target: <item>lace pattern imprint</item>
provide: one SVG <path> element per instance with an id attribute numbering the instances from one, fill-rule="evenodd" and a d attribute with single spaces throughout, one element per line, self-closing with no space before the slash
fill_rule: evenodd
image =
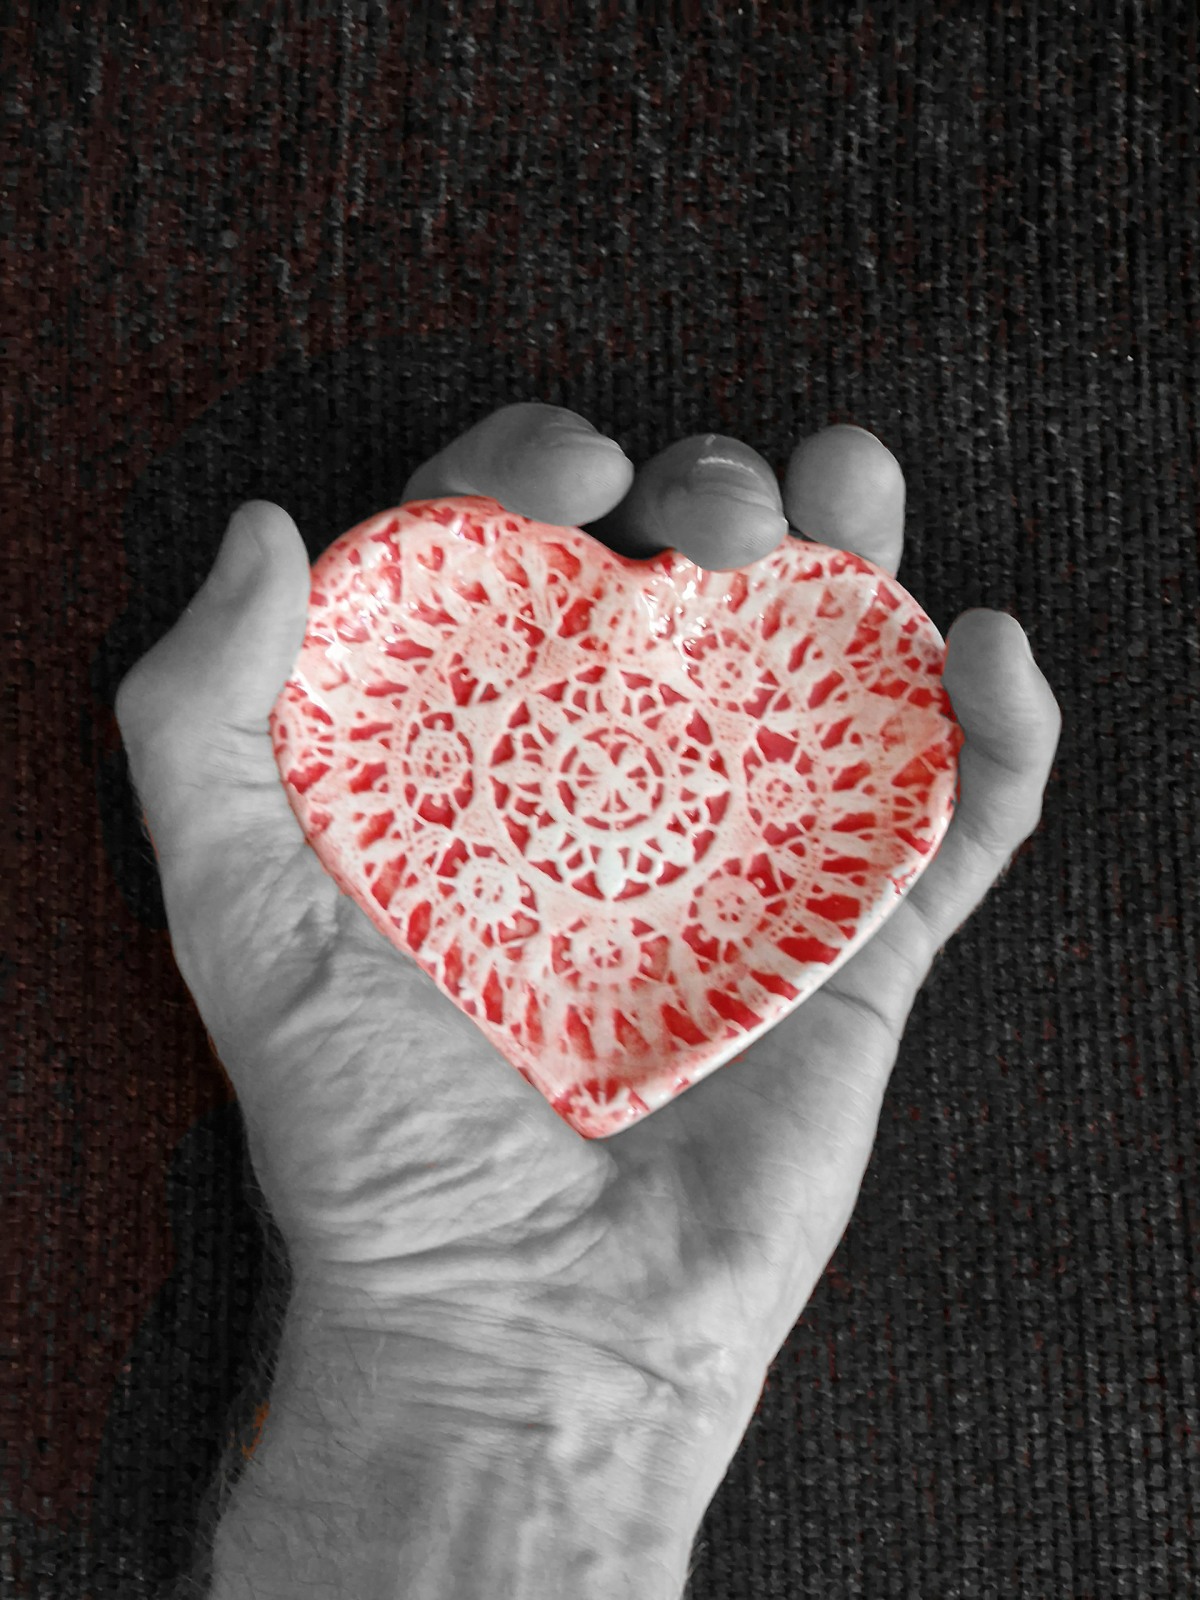
<path id="1" fill-rule="evenodd" d="M 834 972 L 886 915 L 933 854 L 951 816 L 960 733 L 941 682 L 945 648 L 932 623 L 897 583 L 858 557 L 795 539 L 749 569 L 708 573 L 674 551 L 640 563 L 616 556 L 581 531 L 532 523 L 479 496 L 413 503 L 370 519 L 335 542 L 315 564 L 308 631 L 294 672 L 271 718 L 276 757 L 293 806 L 324 865 L 394 944 L 408 952 L 575 1128 L 602 1137 L 649 1112 L 732 1057 Z"/>

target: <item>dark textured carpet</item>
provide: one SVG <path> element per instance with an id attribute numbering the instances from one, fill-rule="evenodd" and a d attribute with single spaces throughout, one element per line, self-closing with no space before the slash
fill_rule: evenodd
<path id="1" fill-rule="evenodd" d="M 172 624 L 209 568 L 230 510 L 248 497 L 289 507 L 315 554 L 344 529 L 394 501 L 413 467 L 498 404 L 538 398 L 582 411 L 640 461 L 678 437 L 708 429 L 745 438 L 781 469 L 795 439 L 834 421 L 858 421 L 887 442 L 908 474 L 908 547 L 900 578 L 943 630 L 968 606 L 1007 608 L 1024 623 L 1065 715 L 1041 829 L 938 964 L 912 1015 L 856 1216 L 779 1361 L 697 1546 L 693 1597 L 1142 1597 L 1200 1594 L 1197 1211 L 1197 484 L 1200 459 L 1200 54 L 1194 5 L 764 5 L 505 4 L 392 6 L 263 6 L 15 6 L 3 22 L 3 578 L 6 596 L 4 1010 L 1 1592 L 5 1600 L 159 1596 L 189 1562 L 204 1498 L 231 1438 L 248 1438 L 266 1385 L 279 1266 L 256 1226 L 237 1108 L 172 959 L 153 860 L 134 815 L 111 702 L 121 674 Z"/>

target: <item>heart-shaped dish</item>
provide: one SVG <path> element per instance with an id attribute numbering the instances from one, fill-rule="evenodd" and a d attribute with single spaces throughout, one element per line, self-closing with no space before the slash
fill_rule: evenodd
<path id="1" fill-rule="evenodd" d="M 532 522 L 481 496 L 425 500 L 380 513 L 340 536 L 314 563 L 308 627 L 298 662 L 270 717 L 275 756 L 292 806 L 323 866 L 397 948 L 413 958 L 570 1125 L 586 1138 L 606 1137 L 653 1111 L 733 1058 L 815 990 L 877 929 L 932 858 L 952 816 L 961 734 L 942 683 L 945 644 L 930 620 L 893 578 L 856 556 L 792 537 L 768 556 L 739 571 L 705 571 L 674 550 L 643 561 L 618 556 L 582 530 Z"/>

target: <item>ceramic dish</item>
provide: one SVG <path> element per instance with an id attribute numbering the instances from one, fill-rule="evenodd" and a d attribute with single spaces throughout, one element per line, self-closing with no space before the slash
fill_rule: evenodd
<path id="1" fill-rule="evenodd" d="M 415 960 L 570 1125 L 587 1138 L 613 1135 L 731 1061 L 835 972 L 886 918 L 933 857 L 952 815 L 961 735 L 942 684 L 944 640 L 895 579 L 859 557 L 795 538 L 743 570 L 705 571 L 674 550 L 641 562 L 616 555 L 582 530 L 533 523 L 480 496 L 414 502 L 376 515 L 338 538 L 314 564 L 308 630 L 295 669 L 270 719 L 276 759 L 294 811 L 324 867 L 398 949 Z"/>

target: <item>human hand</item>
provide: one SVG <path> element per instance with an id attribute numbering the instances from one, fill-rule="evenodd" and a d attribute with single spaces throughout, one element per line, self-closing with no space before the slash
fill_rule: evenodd
<path id="1" fill-rule="evenodd" d="M 132 668 L 118 690 L 116 713 L 158 860 L 175 957 L 241 1102 L 255 1173 L 292 1255 L 298 1305 L 326 1326 L 470 1352 L 479 1374 L 534 1370 L 617 1394 L 631 1374 L 667 1425 L 685 1434 L 696 1417 L 716 1440 L 711 1496 L 755 1407 L 767 1369 L 804 1307 L 851 1215 L 875 1136 L 880 1108 L 909 1010 L 936 954 L 982 899 L 1036 825 L 1062 719 L 1014 619 L 987 610 L 964 613 L 949 632 L 945 684 L 964 734 L 959 805 L 936 857 L 886 922 L 824 985 L 730 1065 L 610 1140 L 586 1141 L 562 1121 L 414 962 L 401 956 L 321 867 L 289 805 L 272 752 L 267 720 L 305 636 L 310 568 L 296 525 L 277 505 L 252 501 L 234 517 L 216 567 L 177 625 Z M 796 447 L 781 491 L 768 462 L 737 440 L 706 434 L 673 444 L 635 472 L 620 451 L 556 433 L 569 413 L 526 403 L 497 411 L 415 472 L 398 501 L 480 493 L 538 521 L 582 526 L 624 554 L 643 555 L 672 544 L 704 567 L 739 567 L 771 551 L 790 525 L 806 537 L 853 551 L 894 575 L 901 559 L 905 485 L 899 466 L 878 440 L 856 428 L 831 427 Z M 263 565 L 238 577 L 257 540 Z M 441 1393 L 462 1409 L 449 1371 Z M 725 460 L 710 476 L 697 462 Z"/>

